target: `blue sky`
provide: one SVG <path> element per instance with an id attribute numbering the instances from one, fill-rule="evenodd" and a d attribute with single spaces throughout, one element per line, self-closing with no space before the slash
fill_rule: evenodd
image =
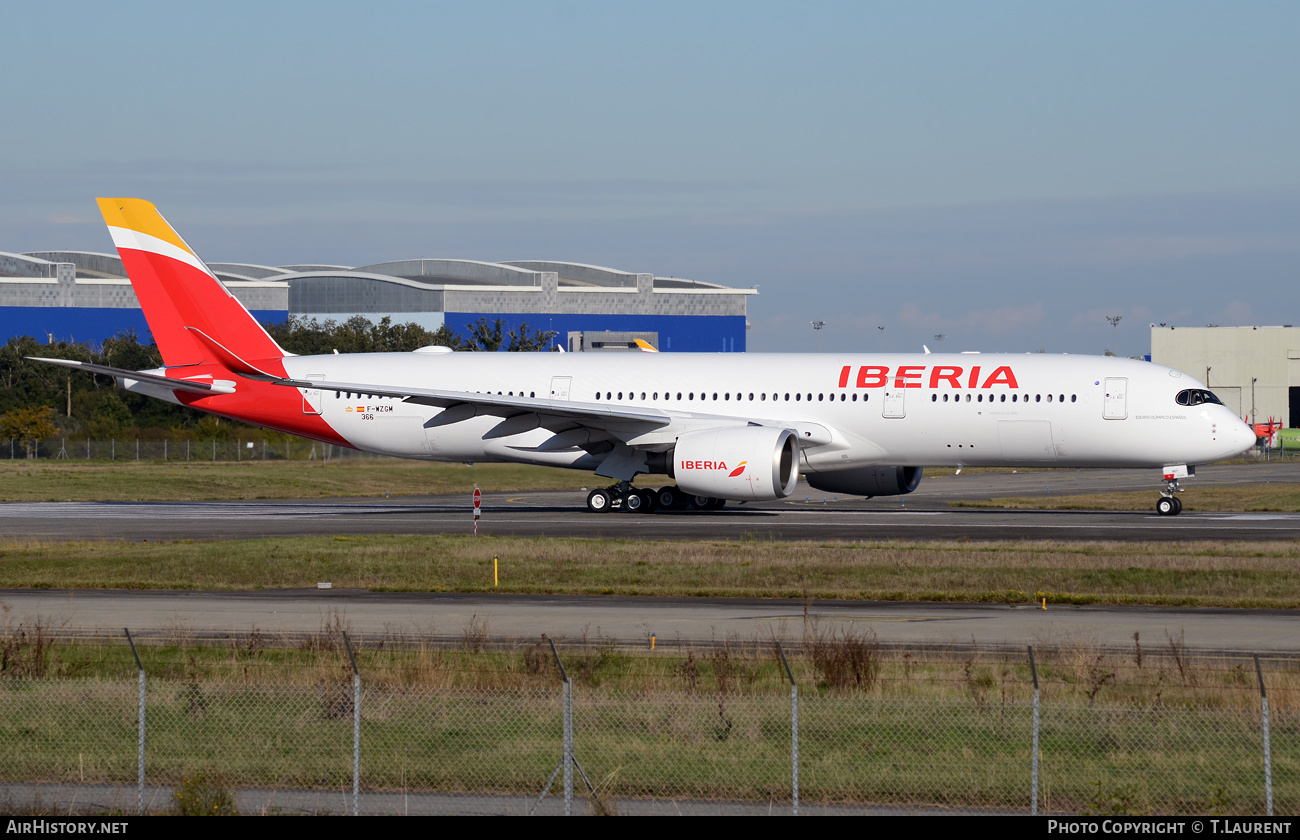
<path id="1" fill-rule="evenodd" d="M 1300 6 L 1280 3 L 653 3 L 340 3 L 104 4 L 51 2 L 16 6 L 5 13 L 11 36 L 0 56 L 0 250 L 112 247 L 92 205 L 96 194 L 138 195 L 153 200 L 207 260 L 356 263 L 415 256 L 566 259 L 761 288 L 749 305 L 754 350 L 914 350 L 943 334 L 942 349 L 1146 352 L 1149 323 L 1300 323 L 1300 52 L 1294 49 Z M 829 323 L 817 338 L 807 323 Z"/>

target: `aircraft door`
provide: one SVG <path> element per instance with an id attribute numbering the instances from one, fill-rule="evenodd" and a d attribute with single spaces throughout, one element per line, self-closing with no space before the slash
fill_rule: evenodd
<path id="1" fill-rule="evenodd" d="M 905 418 L 905 389 L 898 387 L 885 387 L 883 394 L 883 403 L 882 416 L 886 418 Z"/>
<path id="2" fill-rule="evenodd" d="M 555 400 L 568 400 L 572 377 L 553 377 L 551 381 L 550 392 L 550 399 Z"/>
<path id="3" fill-rule="evenodd" d="M 321 389 L 303 389 L 303 414 L 308 415 L 320 415 L 322 412 L 322 404 Z M 313 374 L 306 377 L 309 380 L 323 380 L 325 377 L 321 374 Z"/>
<path id="4" fill-rule="evenodd" d="M 1127 378 L 1108 378 L 1104 380 L 1105 392 L 1104 419 L 1125 419 L 1127 415 L 1126 401 L 1127 383 Z"/>

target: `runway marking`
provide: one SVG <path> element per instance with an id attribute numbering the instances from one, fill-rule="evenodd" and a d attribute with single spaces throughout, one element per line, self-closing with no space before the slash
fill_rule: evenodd
<path id="1" fill-rule="evenodd" d="M 1300 514 L 1288 514 L 1284 513 L 1266 514 L 1243 513 L 1223 516 L 1207 516 L 1216 521 L 1269 521 L 1273 520 L 1292 521 L 1300 521 Z"/>

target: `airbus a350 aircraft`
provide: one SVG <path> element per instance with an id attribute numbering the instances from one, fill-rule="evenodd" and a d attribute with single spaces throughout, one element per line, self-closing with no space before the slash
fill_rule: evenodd
<path id="1" fill-rule="evenodd" d="M 790 496 L 801 473 L 818 490 L 869 497 L 908 494 L 920 483 L 923 466 L 1039 466 L 1160 468 L 1165 484 L 1157 504 L 1159 514 L 1178 514 L 1178 480 L 1194 473 L 1194 466 L 1239 454 L 1254 444 L 1255 434 L 1202 384 L 1180 371 L 1141 361 L 1102 357 L 979 354 L 873 355 L 458 353 L 439 346 L 403 353 L 294 356 L 281 349 L 147 200 L 101 197 L 99 205 L 162 355 L 164 368 L 140 372 L 62 360 L 40 360 L 114 376 L 126 389 L 227 417 L 342 446 L 417 460 L 518 462 L 592 471 L 613 481 L 587 497 L 590 511 L 716 508 L 728 501 L 772 500 Z M 668 475 L 677 482 L 656 492 L 631 487 L 637 474 Z"/>

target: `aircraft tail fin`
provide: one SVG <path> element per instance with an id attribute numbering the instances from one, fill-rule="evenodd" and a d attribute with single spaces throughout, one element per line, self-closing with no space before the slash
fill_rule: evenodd
<path id="1" fill-rule="evenodd" d="M 166 367 L 224 361 L 213 352 L 212 341 L 241 359 L 252 360 L 278 359 L 287 355 L 148 201 L 132 198 L 98 198 L 98 203 Z M 210 338 L 206 343 L 197 336 Z"/>

